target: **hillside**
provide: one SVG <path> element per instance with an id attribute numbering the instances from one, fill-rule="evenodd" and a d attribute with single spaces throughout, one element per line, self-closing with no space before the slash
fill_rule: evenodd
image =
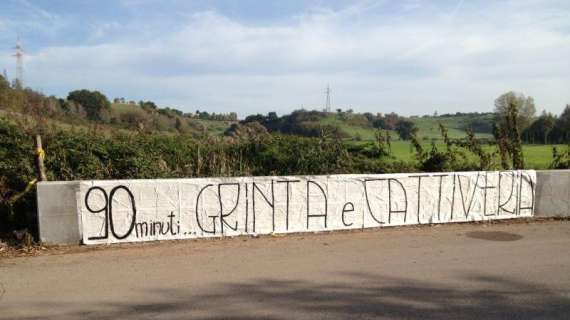
<path id="1" fill-rule="evenodd" d="M 21 88 L 17 85 L 12 85 L 0 74 L 0 115 L 13 122 L 35 122 L 63 129 L 88 129 L 95 126 L 100 132 L 106 133 L 110 131 L 129 131 L 151 133 L 180 134 L 196 136 L 211 135 L 220 135 L 233 123 L 237 121 L 237 114 L 231 112 L 226 114 L 202 112 L 186 113 L 176 109 L 167 107 L 159 107 L 153 101 L 125 102 L 125 98 L 115 98 L 112 104 L 104 94 L 98 91 L 79 90 L 71 91 L 65 99 L 52 96 L 48 96 L 29 88 Z"/>
<path id="2" fill-rule="evenodd" d="M 95 126 L 104 128 L 152 133 L 158 132 L 163 133 L 198 135 L 221 135 L 234 123 L 238 121 L 236 112 L 222 113 L 209 113 L 205 111 L 185 112 L 169 107 L 160 107 L 151 101 L 127 101 L 123 98 L 114 98 L 112 104 L 105 95 L 98 91 L 76 90 L 69 93 L 66 99 L 44 95 L 31 89 L 12 86 L 0 75 L 0 110 L 7 112 L 29 116 L 64 127 L 71 126 Z M 393 113 L 387 114 L 355 113 L 351 110 L 343 111 L 339 109 L 336 113 L 315 111 L 298 110 L 286 115 L 278 116 L 273 111 L 265 115 L 254 115 L 246 117 L 243 122 L 259 122 L 270 131 L 309 137 L 332 135 L 346 140 L 359 141 L 374 141 L 378 128 L 389 132 L 395 140 L 401 135 L 402 127 L 406 127 L 409 132 L 415 126 L 418 130 L 417 135 L 420 140 L 440 140 L 439 123 L 447 127 L 451 138 L 459 138 L 463 136 L 466 128 L 473 126 L 479 137 L 490 138 L 490 115 L 477 113 L 448 115 L 439 117 L 430 116 L 406 118 Z"/>
<path id="3" fill-rule="evenodd" d="M 466 129 L 472 128 L 478 138 L 492 138 L 492 129 L 491 125 L 493 121 L 493 115 L 489 114 L 482 114 L 478 115 L 450 116 L 428 116 L 413 118 L 409 118 L 419 128 L 418 135 L 421 138 L 427 137 L 429 139 L 441 139 L 439 124 L 444 125 L 448 130 L 449 138 L 460 138 L 465 137 Z M 482 127 L 480 123 L 486 123 L 488 127 Z"/>
<path id="4" fill-rule="evenodd" d="M 144 108 L 137 104 L 117 103 L 112 103 L 110 110 L 111 123 L 122 123 L 130 129 L 139 129 L 140 125 L 144 126 L 148 126 L 158 131 L 190 133 L 203 134 L 201 133 L 206 132 L 211 135 L 221 135 L 230 125 L 233 121 L 216 120 L 202 119 L 188 116 L 177 110 L 173 109 L 167 109 L 169 111 L 160 111 L 165 109 L 154 108 Z"/>
<path id="5" fill-rule="evenodd" d="M 290 114 L 279 117 L 269 114 L 265 116 L 261 115 L 249 116 L 242 122 L 258 121 L 271 131 L 304 136 L 319 136 L 322 132 L 331 133 L 346 140 L 361 141 L 370 141 L 375 140 L 376 132 L 381 129 L 390 133 L 393 139 L 399 139 L 398 126 L 399 122 L 411 122 L 417 129 L 417 137 L 423 141 L 442 140 L 439 125 L 444 125 L 448 130 L 449 137 L 455 139 L 465 137 L 467 128 L 472 128 L 478 138 L 492 139 L 492 114 L 480 114 L 476 113 L 455 115 L 412 117 L 401 117 L 394 113 L 384 115 L 378 114 L 345 112 L 329 113 L 314 111 L 297 110 Z"/>

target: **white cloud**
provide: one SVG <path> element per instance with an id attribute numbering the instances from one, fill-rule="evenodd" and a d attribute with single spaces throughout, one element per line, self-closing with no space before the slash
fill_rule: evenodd
<path id="1" fill-rule="evenodd" d="M 562 1 L 540 2 L 518 0 L 484 5 L 460 1 L 446 11 L 420 1 L 408 1 L 401 14 L 389 15 L 382 3 L 365 3 L 336 11 L 321 9 L 296 16 L 289 25 L 257 25 L 240 23 L 213 11 L 194 13 L 179 21 L 180 27 L 167 34 L 152 31 L 152 26 L 138 25 L 138 32 L 110 38 L 102 44 L 43 48 L 28 57 L 26 67 L 31 84 L 63 93 L 81 87 L 101 88 L 111 96 L 123 96 L 134 99 L 151 99 L 189 110 L 197 107 L 214 111 L 238 111 L 241 115 L 276 110 L 283 113 L 299 107 L 319 107 L 324 103 L 323 89 L 329 82 L 333 88 L 333 104 L 337 107 L 351 107 L 360 111 L 395 111 L 407 114 L 420 114 L 433 112 L 478 111 L 490 110 L 495 96 L 512 89 L 522 91 L 535 97 L 539 106 L 557 112 L 570 100 L 570 62 L 570 5 Z M 108 35 L 108 30 L 120 30 L 120 24 L 101 25 L 92 36 L 100 40 Z"/>
<path id="2" fill-rule="evenodd" d="M 14 42 L 17 35 L 32 34 L 36 37 L 41 36 L 53 37 L 64 31 L 64 29 L 67 25 L 67 21 L 59 15 L 43 9 L 39 6 L 27 0 L 15 0 L 13 1 L 7 1 L 0 3 L 0 32 L 0 41 Z"/>

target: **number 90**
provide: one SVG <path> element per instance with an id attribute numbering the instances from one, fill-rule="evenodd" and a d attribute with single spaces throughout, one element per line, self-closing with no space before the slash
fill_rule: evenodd
<path id="1" fill-rule="evenodd" d="M 121 185 L 113 188 L 108 196 L 107 193 L 103 188 L 95 186 L 90 188 L 85 195 L 84 203 L 87 210 L 92 213 L 99 213 L 104 212 L 103 231 L 103 235 L 89 237 L 88 240 L 96 240 L 107 239 L 109 234 L 109 229 L 114 237 L 119 240 L 124 239 L 130 235 L 135 225 L 136 217 L 136 208 L 133 194 L 131 192 L 126 186 Z M 114 223 L 113 214 L 113 198 L 118 190 L 124 190 L 127 194 L 131 204 L 132 215 L 130 225 L 127 231 L 122 235 L 117 234 Z M 95 209 L 89 205 L 89 200 L 95 190 L 99 192 L 103 195 L 104 200 L 104 204 L 101 208 Z"/>

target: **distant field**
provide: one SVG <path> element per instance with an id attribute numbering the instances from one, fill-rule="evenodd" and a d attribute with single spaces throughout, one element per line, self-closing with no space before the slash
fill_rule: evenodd
<path id="1" fill-rule="evenodd" d="M 455 139 L 466 137 L 465 127 L 467 127 L 469 118 L 465 116 L 456 116 L 452 117 L 420 117 L 411 119 L 419 129 L 418 134 L 419 139 L 426 151 L 431 150 L 431 143 L 433 140 L 439 149 L 445 148 L 440 132 L 439 123 L 443 124 L 448 130 L 449 138 Z M 555 146 L 560 150 L 565 150 L 565 145 L 524 145 L 523 150 L 525 161 L 525 166 L 530 169 L 548 169 L 552 161 L 552 149 Z M 359 143 L 355 138 L 362 141 L 370 141 L 375 139 L 375 129 L 371 127 L 367 127 L 356 125 L 352 125 L 341 120 L 336 115 L 332 115 L 321 120 L 320 123 L 330 125 L 338 125 L 341 130 L 351 136 L 350 140 L 354 143 Z M 410 142 L 399 140 L 398 135 L 395 131 L 392 131 L 392 154 L 395 158 L 406 161 L 414 161 L 415 150 L 411 146 Z M 476 138 L 482 138 L 493 139 L 492 133 L 476 133 Z M 487 151 L 497 149 L 493 146 L 486 146 Z M 484 119 L 488 117 L 491 122 L 490 116 L 480 116 Z"/>
<path id="2" fill-rule="evenodd" d="M 539 169 L 548 169 L 552 161 L 553 147 L 557 147 L 559 151 L 566 150 L 567 145 L 523 145 L 523 151 L 526 168 Z"/>
<path id="3" fill-rule="evenodd" d="M 458 138 L 465 137 L 465 130 L 468 126 L 468 117 L 462 116 L 456 117 L 437 117 L 415 118 L 411 119 L 419 129 L 418 136 L 422 138 L 426 137 L 429 139 L 441 139 L 439 124 L 443 124 L 448 130 L 448 134 L 450 138 Z M 492 138 L 492 133 L 476 133 L 477 138 Z"/>
<path id="4" fill-rule="evenodd" d="M 192 118 L 184 118 L 180 117 L 181 121 L 186 122 L 188 127 L 198 132 L 206 131 L 209 135 L 220 135 L 231 125 L 226 121 L 208 120 Z M 166 128 L 174 128 L 175 119 L 167 117 L 167 116 L 155 113 L 152 116 L 147 113 L 137 105 L 124 104 L 118 103 L 113 103 L 111 109 L 113 115 L 117 116 L 129 112 L 139 113 L 147 117 L 154 117 L 154 121 L 162 121 L 165 125 Z"/>
<path id="5" fill-rule="evenodd" d="M 191 127 L 197 126 L 201 126 L 205 127 L 207 132 L 212 135 L 220 135 L 224 133 L 224 131 L 231 125 L 226 121 L 211 120 L 197 119 L 188 119 L 188 122 Z"/>
<path id="6" fill-rule="evenodd" d="M 526 167 L 530 169 L 548 169 L 552 161 L 552 153 L 553 147 L 557 147 L 560 150 L 565 150 L 566 145 L 523 145 L 523 153 Z M 415 151 L 409 142 L 400 140 L 392 142 L 392 153 L 394 157 L 401 160 L 410 161 L 414 160 Z M 436 145 L 442 151 L 446 146 L 441 142 L 437 142 Z M 429 150 L 431 147 L 431 143 L 424 143 L 423 146 L 425 150 Z M 497 149 L 492 146 L 486 146 L 486 151 L 495 150 Z"/>
<path id="7" fill-rule="evenodd" d="M 468 125 L 468 117 L 464 116 L 456 117 L 421 117 L 409 119 L 414 122 L 418 129 L 418 137 L 422 140 L 441 140 L 442 138 L 440 133 L 439 124 L 443 124 L 448 130 L 449 137 L 453 139 L 465 137 L 466 135 L 465 129 Z M 375 128 L 368 126 L 348 123 L 338 118 L 337 115 L 331 115 L 322 119 L 318 122 L 323 125 L 334 125 L 351 137 L 365 141 L 375 140 Z M 476 137 L 481 138 L 492 138 L 492 133 L 475 133 Z M 393 138 L 397 139 L 398 135 L 396 131 L 392 131 Z"/>
<path id="8" fill-rule="evenodd" d="M 359 138 L 362 140 L 366 140 L 370 141 L 375 139 L 375 129 L 371 127 L 367 127 L 359 125 L 352 125 L 340 119 L 338 119 L 335 114 L 334 116 L 329 116 L 323 119 L 321 119 L 320 124 L 323 125 L 331 125 L 338 126 L 340 130 L 344 132 L 353 138 Z"/>

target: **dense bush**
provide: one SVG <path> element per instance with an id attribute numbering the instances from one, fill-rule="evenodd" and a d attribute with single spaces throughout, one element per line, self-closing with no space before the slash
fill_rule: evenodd
<path id="1" fill-rule="evenodd" d="M 565 150 L 559 151 L 555 146 L 553 149 L 553 160 L 551 164 L 551 168 L 554 169 L 570 169 L 570 145 L 565 148 Z"/>

